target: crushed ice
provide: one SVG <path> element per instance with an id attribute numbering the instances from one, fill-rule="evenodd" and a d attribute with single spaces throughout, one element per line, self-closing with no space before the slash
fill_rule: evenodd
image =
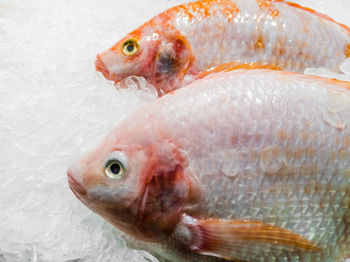
<path id="1" fill-rule="evenodd" d="M 0 125 L 0 153 L 1 157 L 0 174 L 0 262 L 30 261 L 39 262 L 43 261 L 116 262 L 127 262 L 158 261 L 145 251 L 136 251 L 129 248 L 121 237 L 121 233 L 79 202 L 71 192 L 66 182 L 66 171 L 68 166 L 85 153 L 95 147 L 114 125 L 124 117 L 141 105 L 156 98 L 156 90 L 142 78 L 130 77 L 115 87 L 94 70 L 93 62 L 97 53 L 113 44 L 125 34 L 163 10 L 182 1 L 178 0 L 166 1 L 150 0 L 144 1 L 132 0 L 124 1 L 106 0 L 100 1 L 88 0 L 62 1 L 48 0 L 24 1 L 20 0 L 3 0 L 0 4 L 0 83 L 1 110 Z M 331 3 L 327 0 L 297 0 L 295 1 L 327 13 L 340 22 L 350 24 L 349 17 L 343 0 L 335 0 Z M 348 60 L 340 69 L 349 75 L 350 69 Z M 307 71 L 334 77 L 333 73 L 311 70 Z M 342 78 L 349 79 L 347 75 L 341 74 Z"/>
<path id="2" fill-rule="evenodd" d="M 92 0 L 61 1 L 49 0 L 24 1 L 20 0 L 3 0 L 0 4 L 0 93 L 1 100 L 0 135 L 0 153 L 1 157 L 0 174 L 0 262 L 47 261 L 76 261 L 93 262 L 154 261 L 147 252 L 129 249 L 121 238 L 121 233 L 86 208 L 72 193 L 67 185 L 66 174 L 68 166 L 87 152 L 97 146 L 117 122 L 143 104 L 156 98 L 154 89 L 141 78 L 133 78 L 126 80 L 125 85 L 137 86 L 142 90 L 127 89 L 116 91 L 112 82 L 108 81 L 95 71 L 94 62 L 96 54 L 110 46 L 122 36 L 161 11 L 177 3 L 164 1 L 150 0 L 143 2 L 136 0 L 120 1 L 116 4 L 115 0 L 96 1 Z"/>
<path id="3" fill-rule="evenodd" d="M 132 92 L 137 96 L 139 96 L 146 101 L 150 101 L 155 99 L 159 96 L 158 95 L 156 88 L 152 85 L 147 82 L 143 77 L 131 76 L 130 76 L 116 84 L 116 88 L 120 94 Z"/>

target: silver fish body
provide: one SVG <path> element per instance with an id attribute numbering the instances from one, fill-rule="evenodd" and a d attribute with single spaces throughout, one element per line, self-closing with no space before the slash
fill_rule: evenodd
<path id="1" fill-rule="evenodd" d="M 219 261 L 226 259 L 237 261 L 263 262 L 276 261 L 323 262 L 342 261 L 349 254 L 350 242 L 350 117 L 350 84 L 323 78 L 271 70 L 235 70 L 210 75 L 147 105 L 121 122 L 98 148 L 71 169 L 71 174 L 88 192 L 82 201 L 122 230 L 137 228 L 131 235 L 143 240 L 157 242 L 157 244 L 144 242 L 145 246 L 172 261 Z M 116 148 L 126 153 L 129 170 L 125 177 L 133 176 L 129 190 L 117 188 L 94 177 L 97 173 L 95 165 L 103 165 L 105 157 Z M 110 215 L 99 211 L 100 199 L 117 194 L 121 196 L 123 190 L 124 198 L 142 193 L 142 197 L 133 197 L 133 202 L 123 212 L 136 217 L 128 228 L 116 219 L 121 213 Z M 99 192 L 99 203 L 94 203 L 95 192 Z M 131 155 L 142 148 L 136 159 Z M 254 235 L 254 227 L 262 234 Z"/>
<path id="2" fill-rule="evenodd" d="M 269 64 L 286 71 L 303 72 L 305 68 L 316 67 L 325 67 L 332 70 L 339 71 L 339 66 L 346 58 L 350 57 L 350 32 L 349 28 L 334 21 L 330 18 L 314 11 L 285 1 L 259 0 L 206 0 L 188 3 L 171 8 L 158 15 L 123 38 L 111 48 L 97 56 L 96 67 L 108 79 L 119 81 L 128 76 L 133 75 L 143 76 L 149 82 L 156 87 L 160 95 L 181 87 L 190 79 L 194 79 L 198 73 L 223 64 L 232 62 Z M 131 48 L 132 52 L 128 52 L 123 49 L 127 46 Z"/>

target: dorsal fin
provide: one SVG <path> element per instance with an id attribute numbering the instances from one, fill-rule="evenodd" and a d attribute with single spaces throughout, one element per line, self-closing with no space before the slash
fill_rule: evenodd
<path id="1" fill-rule="evenodd" d="M 212 74 L 222 72 L 228 72 L 233 70 L 244 69 L 266 69 L 277 70 L 281 70 L 281 68 L 277 66 L 273 65 L 257 63 L 251 63 L 233 62 L 229 62 L 209 69 L 201 72 L 198 76 L 199 80 L 200 79 Z"/>
<path id="2" fill-rule="evenodd" d="M 329 77 L 316 75 L 304 74 L 293 72 L 285 71 L 281 71 L 280 67 L 274 65 L 255 63 L 249 63 L 231 62 L 214 67 L 205 71 L 200 72 L 193 80 L 201 79 L 210 75 L 213 75 L 217 73 L 223 72 L 227 72 L 240 69 L 247 70 L 257 70 L 261 69 L 270 70 L 278 70 L 282 74 L 290 74 L 298 76 L 302 78 L 309 79 L 314 79 L 318 81 L 322 80 L 325 83 L 341 86 L 343 88 L 350 90 L 350 82 Z M 279 0 L 277 1 L 283 1 Z M 270 1 L 272 0 L 267 0 Z"/>
<path id="3" fill-rule="evenodd" d="M 276 2 L 281 2 L 293 7 L 298 8 L 320 17 L 324 19 L 332 22 L 340 26 L 350 33 L 350 28 L 347 26 L 341 23 L 337 22 L 326 14 L 320 13 L 311 8 L 302 6 L 298 4 L 293 2 L 289 2 L 284 0 L 267 0 L 265 1 Z"/>

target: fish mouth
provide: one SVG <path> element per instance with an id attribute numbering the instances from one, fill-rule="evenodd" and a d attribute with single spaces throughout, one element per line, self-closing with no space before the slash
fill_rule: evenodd
<path id="1" fill-rule="evenodd" d="M 97 55 L 97 58 L 95 62 L 95 66 L 96 70 L 102 73 L 105 78 L 109 80 L 114 80 L 112 79 L 111 78 L 110 73 L 106 66 L 102 61 L 100 55 Z"/>
<path id="2" fill-rule="evenodd" d="M 76 181 L 72 175 L 71 171 L 69 170 L 68 169 L 67 176 L 69 185 L 71 189 L 75 195 L 76 197 L 80 199 L 78 195 L 86 195 L 87 193 L 86 189 L 80 183 Z"/>
<path id="3" fill-rule="evenodd" d="M 106 79 L 116 82 L 114 83 L 116 84 L 123 80 L 124 79 L 117 78 L 115 74 L 109 72 L 109 71 L 106 66 L 102 61 L 99 55 L 98 54 L 97 59 L 95 62 L 95 67 L 97 71 L 101 72 Z"/>

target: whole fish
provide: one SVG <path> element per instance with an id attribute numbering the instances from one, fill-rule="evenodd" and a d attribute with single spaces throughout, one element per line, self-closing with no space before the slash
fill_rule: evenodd
<path id="1" fill-rule="evenodd" d="M 214 73 L 187 86 L 149 103 L 119 123 L 98 148 L 73 165 L 68 172 L 68 179 L 71 189 L 83 203 L 121 230 L 136 239 L 152 253 L 169 261 L 222 261 L 227 260 L 257 262 L 283 261 L 288 262 L 341 262 L 350 252 L 350 83 L 283 71 L 260 69 L 238 70 Z"/>
<path id="2" fill-rule="evenodd" d="M 341 63 L 350 56 L 350 41 L 349 28 L 334 21 L 330 18 L 307 8 L 301 7 L 296 4 L 282 1 L 256 0 L 203 0 L 173 7 L 158 15 L 140 27 L 130 33 L 108 50 L 97 56 L 96 67 L 106 78 L 117 82 L 129 76 L 135 75 L 145 77 L 147 81 L 156 87 L 160 95 L 180 87 L 195 79 L 198 73 L 219 65 L 232 62 L 269 64 L 284 70 L 300 72 L 309 67 L 324 67 L 336 71 Z"/>

